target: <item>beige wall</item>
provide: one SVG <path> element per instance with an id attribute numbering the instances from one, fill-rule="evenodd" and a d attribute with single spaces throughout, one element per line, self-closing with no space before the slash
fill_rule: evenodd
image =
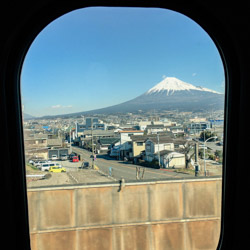
<path id="1" fill-rule="evenodd" d="M 118 184 L 87 186 L 78 186 L 58 188 L 51 188 L 29 189 L 28 194 L 30 228 L 32 250 L 90 250 L 94 249 L 141 250 L 153 249 L 157 250 L 206 249 L 216 249 L 220 233 L 221 185 L 221 179 L 216 178 L 212 179 L 203 179 L 167 181 L 146 183 L 129 183 L 119 192 Z"/>
<path id="2" fill-rule="evenodd" d="M 143 145 L 139 146 L 138 147 L 137 142 L 133 142 L 133 157 L 139 156 L 142 151 L 145 150 L 145 144 L 143 141 Z"/>

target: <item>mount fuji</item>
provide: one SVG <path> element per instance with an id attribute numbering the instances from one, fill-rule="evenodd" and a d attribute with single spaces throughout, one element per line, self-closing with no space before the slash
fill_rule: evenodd
<path id="1" fill-rule="evenodd" d="M 167 77 L 143 94 L 133 99 L 123 103 L 116 105 L 96 110 L 89 111 L 83 113 L 101 113 L 99 114 L 108 113 L 113 113 L 134 112 L 140 110 L 144 111 L 155 110 L 168 110 L 191 111 L 195 111 L 216 110 L 224 108 L 224 94 L 215 91 L 207 88 L 195 86 L 189 83 L 180 80 L 174 77 Z"/>
<path id="2" fill-rule="evenodd" d="M 198 91 L 209 92 L 217 94 L 221 94 L 220 93 L 206 88 L 200 87 L 196 87 L 193 85 L 189 83 L 184 82 L 174 77 L 166 77 L 164 80 L 157 84 L 152 88 L 148 90 L 145 94 L 148 95 L 161 92 L 165 95 L 172 95 L 177 91 L 188 91 L 190 92 L 185 92 L 190 94 L 192 90 Z"/>
<path id="3" fill-rule="evenodd" d="M 167 77 L 143 94 L 133 99 L 123 103 L 117 105 L 111 106 L 104 108 L 71 114 L 65 116 L 92 114 L 110 114 L 115 113 L 136 112 L 140 110 L 146 112 L 151 110 L 160 111 L 162 110 L 195 111 L 221 110 L 224 109 L 224 94 L 202 87 L 198 87 L 180 80 L 174 77 Z"/>

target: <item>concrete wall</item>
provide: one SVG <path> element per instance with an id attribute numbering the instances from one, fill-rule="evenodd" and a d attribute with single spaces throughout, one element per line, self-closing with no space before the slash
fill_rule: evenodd
<path id="1" fill-rule="evenodd" d="M 119 184 L 83 186 L 72 186 L 57 188 L 50 188 L 28 189 L 28 195 L 30 229 L 32 250 L 90 250 L 94 249 L 141 250 L 156 250 L 207 249 L 216 249 L 220 233 L 221 185 L 221 178 L 207 179 L 182 180 L 127 184 L 120 191 Z"/>

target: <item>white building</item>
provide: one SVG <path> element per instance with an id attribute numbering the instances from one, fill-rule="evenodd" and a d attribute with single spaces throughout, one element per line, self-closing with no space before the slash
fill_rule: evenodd
<path id="1" fill-rule="evenodd" d="M 140 130 L 129 130 L 125 131 L 119 131 L 120 137 L 120 143 L 122 144 L 126 142 L 131 141 L 131 140 L 130 136 L 133 135 L 143 135 L 144 133 L 144 131 Z"/>
<path id="2" fill-rule="evenodd" d="M 174 144 L 171 138 L 167 137 L 159 137 L 159 142 L 157 138 L 151 138 L 146 140 L 145 147 L 145 152 L 146 156 L 145 160 L 151 162 L 154 158 L 155 160 L 155 154 L 160 151 L 165 150 L 174 151 Z"/>
<path id="3" fill-rule="evenodd" d="M 151 121 L 143 121 L 139 122 L 140 131 L 141 130 L 145 131 L 144 130 L 146 129 L 147 125 L 151 125 Z"/>
<path id="4" fill-rule="evenodd" d="M 167 150 L 164 150 L 160 152 L 160 163 L 163 168 L 184 168 L 185 166 L 185 154 L 180 153 Z M 157 158 L 158 160 L 158 156 L 157 154 Z"/>
<path id="5" fill-rule="evenodd" d="M 120 134 L 120 141 L 116 143 L 116 146 L 111 149 L 111 153 L 110 156 L 115 157 L 121 157 L 123 160 L 123 157 L 127 157 L 129 156 L 129 152 L 132 151 L 132 140 L 130 136 L 135 135 L 143 135 L 144 132 L 140 130 L 124 130 L 126 131 L 121 131 L 117 132 Z"/>

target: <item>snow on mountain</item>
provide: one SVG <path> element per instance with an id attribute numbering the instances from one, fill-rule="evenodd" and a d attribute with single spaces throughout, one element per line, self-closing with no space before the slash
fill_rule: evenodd
<path id="1" fill-rule="evenodd" d="M 166 96 L 171 95 L 176 91 L 189 91 L 191 90 L 204 91 L 219 94 L 221 93 L 214 91 L 207 88 L 199 87 L 197 87 L 189 83 L 184 82 L 174 77 L 166 77 L 164 80 L 157 84 L 152 88 L 147 91 L 146 94 L 158 93 L 159 92 L 166 91 Z"/>

